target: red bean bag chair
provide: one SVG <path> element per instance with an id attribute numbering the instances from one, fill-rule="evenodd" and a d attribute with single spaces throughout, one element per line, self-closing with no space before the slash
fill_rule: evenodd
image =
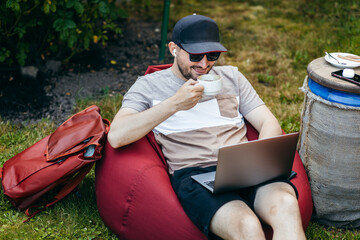
<path id="1" fill-rule="evenodd" d="M 147 136 L 129 145 L 116 149 L 112 148 L 107 142 L 103 159 L 96 164 L 95 181 L 97 205 L 100 215 L 106 226 L 122 240 L 129 239 L 180 240 L 189 239 L 194 240 L 207 238 L 191 221 L 185 213 L 171 185 L 167 169 L 167 165 L 160 148 L 155 141 L 154 135 L 151 131 Z M 312 213 L 313 207 L 310 187 L 306 173 L 298 153 L 296 153 L 293 166 L 293 171 L 297 172 L 296 177 L 291 180 L 298 189 L 299 197 L 299 204 L 304 230 L 308 226 Z M 247 124 L 248 131 L 247 136 L 249 140 L 257 139 L 258 134 L 252 126 Z M 272 229 L 268 226 L 263 226 L 268 240 L 272 238 Z M 165 68 L 172 65 L 162 65 L 164 66 L 149 67 L 147 73 Z"/>

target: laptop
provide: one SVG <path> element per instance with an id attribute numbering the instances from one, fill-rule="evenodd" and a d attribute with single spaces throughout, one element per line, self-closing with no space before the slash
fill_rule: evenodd
<path id="1" fill-rule="evenodd" d="M 218 161 L 216 171 L 201 174 L 193 175 L 192 178 L 214 194 L 243 188 L 253 186 L 273 179 L 279 177 L 288 177 L 296 172 L 292 172 L 292 167 L 297 145 L 299 133 L 293 133 L 274 137 L 226 146 L 220 148 L 218 154 Z"/>

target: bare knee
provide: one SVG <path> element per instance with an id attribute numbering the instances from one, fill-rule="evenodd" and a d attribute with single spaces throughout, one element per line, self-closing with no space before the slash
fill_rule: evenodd
<path id="1" fill-rule="evenodd" d="M 232 223 L 228 225 L 227 234 L 223 236 L 224 238 L 225 239 L 230 240 L 251 239 L 264 239 L 264 234 L 259 219 L 254 215 L 241 215 L 242 216 L 236 219 L 235 220 L 234 218 Z"/>
<path id="2" fill-rule="evenodd" d="M 217 212 L 211 222 L 210 227 L 211 231 L 224 239 L 265 239 L 264 233 L 259 219 L 250 208 L 243 203 L 237 202 L 232 202 L 225 205 L 221 208 Z"/>
<path id="3" fill-rule="evenodd" d="M 273 198 L 273 201 L 269 210 L 269 214 L 271 215 L 286 214 L 291 214 L 298 211 L 298 202 L 295 196 L 286 192 L 282 192 Z"/>
<path id="4" fill-rule="evenodd" d="M 305 239 L 305 235 L 302 226 L 301 217 L 298 203 L 294 189 L 289 185 L 282 183 L 275 183 L 268 186 L 264 186 L 264 187 L 258 190 L 255 201 L 255 208 L 256 212 L 261 219 L 272 227 L 274 231 L 274 239 Z"/>
<path id="5" fill-rule="evenodd" d="M 252 215 L 241 216 L 237 223 L 237 226 L 235 226 L 237 231 L 232 231 L 234 232 L 233 239 L 262 239 L 264 238 L 264 234 L 260 221 L 256 215 L 254 214 L 250 214 Z"/>
<path id="6" fill-rule="evenodd" d="M 275 183 L 264 187 L 258 190 L 254 205 L 257 213 L 261 215 L 267 215 L 272 216 L 283 215 L 283 214 L 287 215 L 299 211 L 298 203 L 294 189 L 290 185 L 283 183 Z"/>

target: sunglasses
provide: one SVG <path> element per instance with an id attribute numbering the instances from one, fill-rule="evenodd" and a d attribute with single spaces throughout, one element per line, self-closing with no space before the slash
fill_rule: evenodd
<path id="1" fill-rule="evenodd" d="M 189 57 L 191 62 L 198 62 L 202 60 L 205 54 L 206 56 L 208 61 L 214 61 L 218 60 L 219 56 L 220 56 L 221 52 L 209 52 L 211 53 L 201 54 L 190 54 L 189 52 Z"/>
<path id="2" fill-rule="evenodd" d="M 193 54 L 189 53 L 184 49 L 180 46 L 181 50 L 182 49 L 189 54 L 190 61 L 193 62 L 200 62 L 206 54 L 206 56 L 208 61 L 214 61 L 218 60 L 219 56 L 220 56 L 221 52 L 211 52 L 204 54 Z"/>

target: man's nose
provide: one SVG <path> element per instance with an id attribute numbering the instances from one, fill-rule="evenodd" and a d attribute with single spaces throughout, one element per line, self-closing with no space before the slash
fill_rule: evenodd
<path id="1" fill-rule="evenodd" d="M 203 68 L 207 68 L 208 64 L 209 66 L 209 60 L 208 62 L 207 57 L 206 54 L 198 64 L 200 66 Z"/>

